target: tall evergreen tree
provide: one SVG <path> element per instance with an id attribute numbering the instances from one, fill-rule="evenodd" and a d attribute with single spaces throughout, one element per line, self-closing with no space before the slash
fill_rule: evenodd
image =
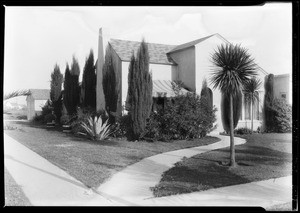
<path id="1" fill-rule="evenodd" d="M 69 115 L 74 115 L 77 111 L 77 107 L 79 103 L 80 94 L 79 77 L 80 72 L 79 65 L 77 60 L 73 55 L 72 65 L 71 63 L 71 70 L 67 64 L 65 75 L 64 90 L 65 91 L 64 98 L 64 103 L 68 112 Z"/>
<path id="2" fill-rule="evenodd" d="M 116 76 L 113 64 L 112 51 L 112 50 L 109 44 L 106 49 L 105 60 L 103 67 L 103 90 L 105 98 L 105 108 L 109 115 L 110 122 L 113 123 L 115 122 L 116 116 L 117 107 L 118 95 L 117 89 Z"/>
<path id="3" fill-rule="evenodd" d="M 274 116 L 272 108 L 272 104 L 274 99 L 274 75 L 272 74 L 268 74 L 270 75 L 265 76 L 265 80 L 264 85 L 265 91 L 263 107 L 263 130 L 268 132 L 273 125 L 274 121 Z"/>
<path id="4" fill-rule="evenodd" d="M 50 100 L 52 101 L 54 108 L 54 112 L 58 121 L 60 120 L 61 114 L 62 105 L 60 97 L 61 97 L 61 91 L 63 79 L 63 76 L 58 65 L 56 64 L 54 68 L 54 70 L 51 74 L 50 93 Z"/>
<path id="5" fill-rule="evenodd" d="M 71 86 L 72 82 L 70 70 L 68 63 L 66 65 L 64 80 L 64 88 L 63 103 L 69 115 L 71 115 L 72 109 L 72 103 L 71 96 L 72 98 L 71 90 Z"/>
<path id="6" fill-rule="evenodd" d="M 135 60 L 133 55 L 129 68 L 128 81 L 129 85 L 128 86 L 128 95 L 129 95 L 128 99 L 130 107 L 130 111 L 129 111 L 132 123 L 132 132 L 131 139 L 135 140 L 139 140 L 145 130 L 146 120 L 150 115 L 152 104 L 152 76 L 149 70 L 149 59 L 148 46 L 143 39 L 138 50 L 136 60 Z"/>
<path id="7" fill-rule="evenodd" d="M 94 55 L 92 50 L 91 49 L 89 55 L 86 59 L 85 64 L 83 71 L 82 83 L 81 88 L 81 103 L 83 107 L 89 107 L 93 109 L 97 108 L 96 107 L 96 72 L 94 62 Z"/>

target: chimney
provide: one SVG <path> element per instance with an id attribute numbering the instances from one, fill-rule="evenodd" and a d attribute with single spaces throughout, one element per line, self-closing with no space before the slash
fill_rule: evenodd
<path id="1" fill-rule="evenodd" d="M 102 78 L 103 80 L 102 70 L 104 63 L 104 50 L 103 39 L 102 28 L 99 29 L 98 47 L 98 51 L 97 68 L 97 75 L 96 94 L 96 109 L 97 111 L 106 109 L 105 108 L 105 100 L 103 91 Z"/>

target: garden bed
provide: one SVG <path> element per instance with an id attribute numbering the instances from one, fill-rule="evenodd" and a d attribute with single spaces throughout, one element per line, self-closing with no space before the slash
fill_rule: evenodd
<path id="1" fill-rule="evenodd" d="M 41 126 L 30 123 L 14 122 L 5 122 L 9 125 L 18 129 L 8 130 L 5 133 L 59 167 L 89 187 L 97 187 L 113 174 L 129 165 L 139 161 L 144 158 L 164 152 L 186 148 L 211 144 L 220 140 L 214 137 L 206 137 L 202 139 L 190 140 L 184 140 L 169 142 L 147 142 L 143 141 L 137 142 L 129 142 L 125 140 L 118 140 L 92 141 L 82 137 L 76 137 L 72 134 L 68 133 L 63 133 L 60 127 L 48 130 L 45 125 Z"/>
<path id="2" fill-rule="evenodd" d="M 230 154 L 229 147 L 211 151 L 203 154 L 196 155 L 191 158 L 186 158 L 164 173 L 159 184 L 152 188 L 153 193 L 157 197 L 200 191 L 221 187 L 246 183 L 290 175 L 292 174 L 292 156 L 291 152 L 292 144 L 292 134 L 252 134 L 241 136 L 248 141 L 244 144 L 235 146 L 236 148 L 236 160 L 239 165 L 235 168 L 231 168 L 227 166 L 224 166 L 224 162 L 228 162 Z"/>

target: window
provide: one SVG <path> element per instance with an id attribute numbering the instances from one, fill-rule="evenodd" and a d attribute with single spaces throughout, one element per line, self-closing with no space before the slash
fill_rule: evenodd
<path id="1" fill-rule="evenodd" d="M 281 93 L 281 98 L 286 99 L 286 93 Z"/>

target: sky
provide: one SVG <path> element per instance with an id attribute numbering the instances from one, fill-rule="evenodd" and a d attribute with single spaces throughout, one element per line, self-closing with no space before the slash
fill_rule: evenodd
<path id="1" fill-rule="evenodd" d="M 97 57 L 98 34 L 99 28 L 103 27 L 103 33 L 111 38 L 138 41 L 145 37 L 146 42 L 178 45 L 213 34 L 218 33 L 231 42 L 246 47 L 254 58 L 256 63 L 269 73 L 278 74 L 292 73 L 292 3 L 268 3 L 261 6 L 227 7 L 204 7 L 198 6 L 188 7 L 184 6 L 172 7 L 141 7 L 137 6 L 109 7 L 102 6 L 84 7 L 21 7 L 5 6 L 4 80 L 4 93 L 21 89 L 50 89 L 50 76 L 56 63 L 60 66 L 61 73 L 65 73 L 66 63 L 71 64 L 73 54 L 78 59 L 81 72 L 80 79 L 85 61 L 91 48 Z"/>

